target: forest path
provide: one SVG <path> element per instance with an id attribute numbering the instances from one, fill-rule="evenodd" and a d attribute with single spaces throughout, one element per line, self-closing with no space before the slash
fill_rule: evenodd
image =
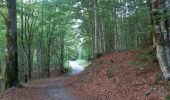
<path id="1" fill-rule="evenodd" d="M 74 84 L 75 80 L 73 78 L 74 76 L 82 71 L 83 71 L 83 67 L 82 69 L 80 64 L 79 66 L 76 62 L 72 61 L 72 63 L 71 67 L 73 67 L 73 68 L 72 72 L 68 73 L 56 78 L 45 79 L 33 81 L 29 83 L 25 84 L 23 84 L 23 88 L 12 88 L 8 90 L 5 94 L 0 96 L 0 100 L 80 100 L 75 96 L 69 95 L 66 90 L 67 87 Z"/>
<path id="2" fill-rule="evenodd" d="M 30 84 L 29 85 L 29 86 L 38 88 L 46 94 L 45 96 L 44 94 L 44 99 L 42 100 L 77 100 L 76 97 L 74 97 L 68 94 L 65 88 L 70 85 L 74 84 L 74 81 L 68 79 L 72 78 L 70 77 L 72 76 L 82 72 L 84 69 L 84 67 L 80 65 L 75 61 L 69 61 L 70 66 L 72 69 L 72 71 L 61 76 L 57 78 L 42 80 L 37 81 L 33 82 Z"/>
<path id="3" fill-rule="evenodd" d="M 52 79 L 42 80 L 36 81 L 32 83 L 28 84 L 28 87 L 33 87 L 39 89 L 40 91 L 44 91 L 42 92 L 46 94 L 45 95 L 40 93 L 39 97 L 40 96 L 43 96 L 44 97 L 43 100 L 76 100 L 76 98 L 68 94 L 65 89 L 66 87 L 74 83 L 74 82 L 69 81 L 71 82 L 66 81 L 68 82 L 65 81 L 67 80 L 71 77 L 69 76 L 60 76 L 62 77 Z M 39 99 L 34 99 L 37 100 Z"/>
<path id="4" fill-rule="evenodd" d="M 72 80 L 72 76 L 63 76 L 56 78 L 46 79 L 34 81 L 30 83 L 26 84 L 24 84 L 22 88 L 12 88 L 7 91 L 2 95 L 0 95 L 0 100 L 79 100 L 78 97 L 70 95 L 67 93 L 66 88 L 73 84 L 74 84 L 74 80 Z"/>

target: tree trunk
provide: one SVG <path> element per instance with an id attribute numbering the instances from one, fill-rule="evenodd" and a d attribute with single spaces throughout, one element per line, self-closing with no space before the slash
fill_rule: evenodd
<path id="1" fill-rule="evenodd" d="M 17 30 L 16 23 L 16 0 L 6 0 L 8 12 L 8 19 L 7 17 L 8 21 L 7 26 L 6 43 L 6 51 L 5 51 L 6 53 L 5 58 L 4 73 L 3 72 L 4 78 L 3 76 L 4 80 L 4 90 L 8 89 L 9 88 L 14 86 L 15 87 L 19 85 L 18 74 L 18 62 L 17 45 L 17 33 L 16 28 Z"/>
<path id="2" fill-rule="evenodd" d="M 156 48 L 156 53 L 159 64 L 164 76 L 166 80 L 169 79 L 170 79 L 170 70 L 169 66 L 170 68 L 169 59 L 170 59 L 169 52 L 170 48 L 169 47 L 169 41 L 168 43 L 169 37 L 169 23 L 166 22 L 168 21 L 170 17 L 165 17 L 165 15 L 166 15 L 168 11 L 169 13 L 170 2 L 167 0 L 152 0 L 151 5 L 151 13 L 152 11 L 151 16 L 151 20 L 154 22 L 152 22 L 154 29 L 155 33 L 154 31 L 153 41 L 154 39 L 154 44 Z M 161 9 L 165 8 L 164 12 L 160 12 Z"/>
<path id="3" fill-rule="evenodd" d="M 60 65 L 61 73 L 64 73 L 64 33 L 61 33 L 61 35 L 60 39 L 62 39 L 60 41 L 61 45 L 60 43 L 61 48 L 59 49 L 61 49 L 60 56 Z"/>
<path id="4" fill-rule="evenodd" d="M 37 45 L 37 63 L 39 75 L 39 79 L 41 79 L 41 74 L 42 70 L 41 66 L 42 68 L 42 52 L 41 48 L 42 50 L 41 45 L 41 41 L 38 37 L 38 41 L 37 41 L 39 45 L 38 47 Z"/>
<path id="5" fill-rule="evenodd" d="M 32 77 L 32 57 L 31 46 L 28 46 L 28 56 L 27 54 L 28 62 L 28 77 L 30 81 Z"/>
<path id="6" fill-rule="evenodd" d="M 50 75 L 50 70 L 51 56 L 51 43 L 49 38 L 47 45 L 47 66 L 46 64 L 47 70 L 47 76 L 49 79 Z"/>
<path id="7" fill-rule="evenodd" d="M 98 18 L 97 14 L 98 16 L 97 11 L 97 4 L 98 0 L 94 0 L 94 9 L 93 7 L 94 13 L 94 31 L 95 35 L 94 33 L 95 39 L 94 37 L 95 41 L 95 46 L 94 44 L 95 48 L 94 46 L 95 53 L 94 51 L 95 55 L 96 56 L 99 52 L 99 47 L 98 43 L 99 45 L 98 41 L 99 37 L 97 36 L 99 35 L 98 30 Z"/>

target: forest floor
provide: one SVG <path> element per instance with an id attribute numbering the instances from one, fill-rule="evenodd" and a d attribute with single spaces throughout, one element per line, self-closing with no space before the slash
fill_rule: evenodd
<path id="1" fill-rule="evenodd" d="M 0 100 L 164 100 L 165 94 L 166 94 L 165 83 L 164 81 L 160 80 L 160 69 L 157 63 L 153 63 L 153 62 L 149 53 L 145 51 L 141 51 L 135 50 L 137 51 L 128 51 L 118 52 L 102 56 L 102 57 L 96 60 L 91 64 L 81 73 L 76 75 L 68 76 L 63 76 L 56 78 L 40 80 L 35 81 L 28 84 L 25 84 L 23 88 L 17 88 L 19 89 L 13 88 L 9 89 L 5 94 L 0 97 Z"/>

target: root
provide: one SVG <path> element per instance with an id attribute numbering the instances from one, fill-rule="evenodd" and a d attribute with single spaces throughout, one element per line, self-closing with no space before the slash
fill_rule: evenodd
<path id="1" fill-rule="evenodd" d="M 153 90 L 154 88 L 159 82 L 162 78 L 163 75 L 161 74 L 163 73 L 159 74 L 156 76 L 156 78 L 153 83 L 151 83 L 149 90 L 148 90 L 143 94 L 146 96 L 150 95 L 150 94 Z"/>

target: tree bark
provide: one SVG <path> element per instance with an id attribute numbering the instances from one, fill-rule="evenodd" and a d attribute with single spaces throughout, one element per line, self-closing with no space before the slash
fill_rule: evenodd
<path id="1" fill-rule="evenodd" d="M 99 47 L 98 43 L 99 45 L 98 41 L 99 37 L 98 34 L 99 36 L 98 29 L 98 18 L 97 14 L 98 16 L 97 11 L 97 4 L 98 0 L 94 0 L 94 8 L 93 6 L 94 14 L 94 33 L 95 39 L 94 37 L 95 41 L 95 46 L 94 44 L 95 48 L 94 46 L 95 53 L 94 51 L 95 55 L 96 56 L 99 52 Z"/>
<path id="2" fill-rule="evenodd" d="M 47 54 L 47 67 L 46 65 L 47 69 L 47 76 L 49 79 L 50 75 L 50 68 L 51 56 L 51 46 L 52 45 L 48 44 L 47 49 L 48 53 Z"/>
<path id="3" fill-rule="evenodd" d="M 60 59 L 60 65 L 61 73 L 64 73 L 64 33 L 61 33 L 60 42 L 61 40 L 60 44 L 61 42 L 60 46 L 61 46 L 60 50 L 61 48 L 60 57 L 61 61 Z"/>
<path id="4" fill-rule="evenodd" d="M 151 13 L 152 11 L 151 16 L 151 20 L 154 22 L 152 22 L 154 29 L 154 33 L 153 38 L 155 47 L 154 45 L 155 48 L 156 46 L 156 55 L 161 69 L 163 73 L 165 80 L 170 79 L 170 66 L 169 62 L 170 58 L 169 53 L 170 48 L 169 45 L 169 28 L 170 30 L 169 25 L 170 23 L 167 23 L 167 21 L 168 21 L 170 17 L 165 17 L 165 15 L 166 15 L 168 11 L 169 13 L 170 2 L 167 0 L 150 0 L 152 1 L 151 4 Z M 159 11 L 162 9 L 164 9 L 164 12 Z"/>
<path id="5" fill-rule="evenodd" d="M 5 90 L 11 87 L 15 87 L 19 86 L 18 73 L 18 62 L 17 45 L 17 33 L 16 16 L 16 0 L 6 0 L 8 12 L 7 22 L 7 26 L 6 43 L 6 52 L 5 50 L 6 54 L 5 57 L 4 74 L 4 78 L 3 76 L 4 82 L 4 90 Z"/>

